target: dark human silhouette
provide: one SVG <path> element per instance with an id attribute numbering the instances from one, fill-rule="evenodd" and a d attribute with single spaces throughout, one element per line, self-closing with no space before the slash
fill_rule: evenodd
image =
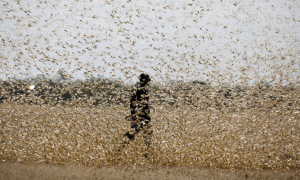
<path id="1" fill-rule="evenodd" d="M 139 77 L 140 81 L 136 83 L 133 87 L 131 95 L 130 103 L 131 115 L 128 117 L 129 121 L 130 119 L 132 131 L 127 131 L 124 136 L 128 138 L 127 139 L 122 146 L 123 147 L 131 141 L 135 139 L 135 135 L 141 132 L 143 133 L 143 137 L 146 144 L 149 149 L 151 138 L 151 137 L 153 133 L 150 122 L 151 120 L 150 116 L 149 101 L 149 92 L 147 88 L 147 86 L 151 80 L 149 75 L 144 73 L 142 73 Z"/>

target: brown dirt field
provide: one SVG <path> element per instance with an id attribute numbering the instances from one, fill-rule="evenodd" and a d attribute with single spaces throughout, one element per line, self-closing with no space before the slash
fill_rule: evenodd
<path id="1" fill-rule="evenodd" d="M 233 180 L 252 179 L 293 180 L 300 180 L 300 173 L 295 171 L 265 170 L 261 171 L 257 170 L 241 170 L 233 169 L 229 170 L 219 169 L 210 169 L 190 167 L 177 167 L 155 166 L 142 166 L 138 167 L 128 166 L 117 166 L 113 167 L 109 166 L 96 167 L 94 166 L 90 167 L 77 165 L 78 164 L 58 165 L 24 163 L 0 163 L 0 179 L 13 180 L 23 180 L 27 179 L 34 180 L 41 179 L 50 180 L 71 179 L 69 180 L 96 179 L 166 179 L 183 180 L 200 179 L 207 180 L 216 179 Z"/>

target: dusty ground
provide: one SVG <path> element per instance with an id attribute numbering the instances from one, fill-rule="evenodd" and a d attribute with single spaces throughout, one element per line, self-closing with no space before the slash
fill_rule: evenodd
<path id="1" fill-rule="evenodd" d="M 28 179 L 33 180 L 45 179 L 50 180 L 71 179 L 69 180 L 96 179 L 176 179 L 180 180 L 191 179 L 224 179 L 233 180 L 250 179 L 293 180 L 300 180 L 300 173 L 296 171 L 265 170 L 261 171 L 257 170 L 240 170 L 234 169 L 230 170 L 218 169 L 210 169 L 190 167 L 176 167 L 154 166 L 143 166 L 139 167 L 125 166 L 108 167 L 110 166 L 96 167 L 87 167 L 74 164 L 62 165 L 59 166 L 46 164 L 36 164 L 28 163 L 30 164 L 16 163 L 0 163 L 0 179 L 15 180 L 19 179 L 22 180 Z"/>

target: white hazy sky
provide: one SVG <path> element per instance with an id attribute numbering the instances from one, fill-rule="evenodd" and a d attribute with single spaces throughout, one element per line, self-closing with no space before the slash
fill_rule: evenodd
<path id="1" fill-rule="evenodd" d="M 2 0 L 0 4 L 0 78 L 6 79 L 8 77 L 22 78 L 39 75 L 52 76 L 60 69 L 64 69 L 72 78 L 88 78 L 103 75 L 107 77 L 120 78 L 128 82 L 135 82 L 140 72 L 148 72 L 155 81 L 164 81 L 169 79 L 184 80 L 199 80 L 217 83 L 228 82 L 239 83 L 244 82 L 248 83 L 260 79 L 275 82 L 299 82 L 300 32 L 300 2 L 283 0 L 257 1 L 238 0 L 234 1 L 226 0 L 204 1 L 190 0 L 133 0 L 129 1 L 121 0 L 110 1 L 88 0 L 24 0 L 20 1 Z"/>

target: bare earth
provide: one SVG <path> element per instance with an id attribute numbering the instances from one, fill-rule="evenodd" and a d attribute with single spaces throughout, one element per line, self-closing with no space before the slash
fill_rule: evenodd
<path id="1" fill-rule="evenodd" d="M 300 173 L 296 171 L 265 170 L 262 171 L 258 170 L 240 170 L 234 169 L 230 170 L 218 169 L 210 169 L 190 167 L 176 167 L 154 166 L 143 166 L 139 167 L 129 166 L 120 166 L 112 167 L 108 166 L 98 167 L 93 166 L 91 167 L 82 166 L 74 164 L 62 165 L 37 164 L 31 163 L 26 164 L 20 163 L 0 163 L 0 179 L 21 180 L 29 179 L 34 180 L 44 179 L 51 180 L 68 179 L 72 180 L 93 179 L 176 179 L 180 180 L 191 179 L 228 179 L 232 180 L 237 179 L 237 180 L 244 179 L 258 179 L 299 180 L 300 178 Z"/>

